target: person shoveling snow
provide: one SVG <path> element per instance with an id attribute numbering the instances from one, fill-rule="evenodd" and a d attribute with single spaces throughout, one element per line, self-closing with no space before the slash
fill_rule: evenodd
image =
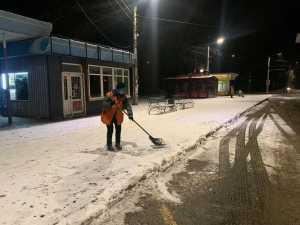
<path id="1" fill-rule="evenodd" d="M 113 124 L 115 125 L 116 133 L 116 143 L 115 147 L 119 150 L 122 150 L 122 147 L 120 143 L 121 141 L 121 125 L 123 122 L 123 116 L 124 118 L 122 111 L 123 107 L 127 110 L 128 116 L 130 120 L 133 120 L 133 114 L 131 106 L 129 103 L 125 94 L 126 87 L 124 83 L 122 82 L 118 82 L 117 87 L 117 89 L 115 89 L 110 92 L 108 92 L 104 98 L 103 103 L 102 101 L 103 110 L 101 114 L 101 121 L 105 124 L 107 125 L 107 150 L 111 151 L 114 150 L 112 143 L 113 128 Z"/>
<path id="2" fill-rule="evenodd" d="M 115 149 L 112 146 L 113 123 L 115 124 L 116 132 L 116 147 L 118 150 L 122 150 L 122 146 L 120 145 L 121 129 L 121 125 L 123 121 L 123 113 L 125 113 L 129 118 L 131 120 L 137 124 L 143 131 L 149 135 L 151 142 L 157 146 L 164 146 L 167 144 L 160 138 L 155 138 L 153 137 L 133 119 L 133 115 L 131 106 L 128 102 L 125 92 L 126 88 L 124 82 L 119 82 L 116 89 L 106 94 L 102 104 L 103 108 L 101 115 L 101 119 L 103 123 L 107 125 L 107 150 L 112 151 Z M 124 107 L 127 111 L 127 114 L 123 109 Z"/>

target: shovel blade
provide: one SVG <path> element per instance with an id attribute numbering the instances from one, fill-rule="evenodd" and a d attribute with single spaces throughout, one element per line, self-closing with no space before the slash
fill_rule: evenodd
<path id="1" fill-rule="evenodd" d="M 152 142 L 154 144 L 157 146 L 164 146 L 167 144 L 160 138 L 154 138 L 151 136 L 149 136 L 149 138 Z"/>

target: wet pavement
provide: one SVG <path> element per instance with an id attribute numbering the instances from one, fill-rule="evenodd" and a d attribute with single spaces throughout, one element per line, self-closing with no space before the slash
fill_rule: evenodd
<path id="1" fill-rule="evenodd" d="M 300 91 L 287 94 L 274 96 L 228 128 L 223 128 L 198 148 L 198 153 L 188 157 L 178 164 L 143 184 L 135 190 L 135 196 L 140 195 L 138 198 L 130 196 L 122 201 L 126 202 L 135 201 L 135 210 L 125 210 L 126 203 L 119 203 L 124 205 L 124 223 L 132 225 L 143 224 L 179 224 L 185 225 L 194 224 L 279 224 L 300 224 L 300 145 L 299 139 L 300 135 Z M 160 180 L 165 180 L 166 192 L 161 191 Z M 170 179 L 163 179 L 164 176 L 170 176 Z M 165 196 L 172 195 L 173 200 Z"/>

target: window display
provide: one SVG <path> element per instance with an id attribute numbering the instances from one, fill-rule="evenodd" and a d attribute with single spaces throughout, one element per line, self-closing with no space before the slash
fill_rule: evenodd
<path id="1" fill-rule="evenodd" d="M 21 73 L 9 73 L 9 79 L 10 99 L 12 100 L 29 100 L 28 80 L 28 74 L 27 72 L 23 72 Z M 3 89 L 6 90 L 6 76 L 4 73 L 2 76 L 2 81 Z"/>

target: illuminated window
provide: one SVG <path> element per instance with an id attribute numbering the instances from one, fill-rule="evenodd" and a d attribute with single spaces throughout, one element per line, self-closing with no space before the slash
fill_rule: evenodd
<path id="1" fill-rule="evenodd" d="M 218 81 L 218 91 L 228 91 L 229 89 L 229 81 Z"/>
<path id="2" fill-rule="evenodd" d="M 24 72 L 20 73 L 9 73 L 9 80 L 10 98 L 12 100 L 29 100 L 28 79 L 28 72 Z M 2 81 L 3 89 L 6 90 L 6 75 L 4 74 L 2 74 Z"/>

